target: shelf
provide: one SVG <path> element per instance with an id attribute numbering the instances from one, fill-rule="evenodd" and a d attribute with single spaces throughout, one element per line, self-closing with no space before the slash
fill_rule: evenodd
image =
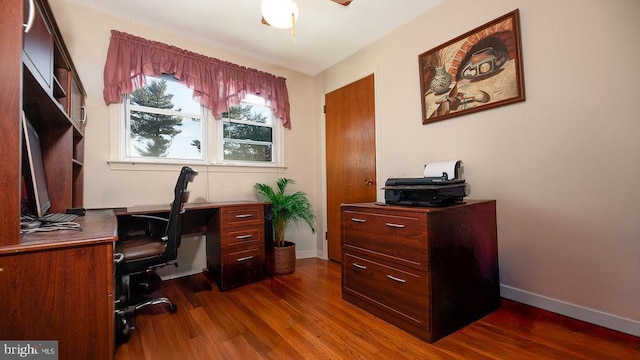
<path id="1" fill-rule="evenodd" d="M 24 66 L 23 77 L 23 107 L 28 118 L 33 122 L 37 122 L 42 127 L 47 128 L 55 128 L 73 126 L 78 132 L 83 133 L 78 127 L 79 125 L 71 119 L 64 109 L 62 104 L 51 94 L 47 93 L 38 82 L 27 66 Z"/>
<path id="2" fill-rule="evenodd" d="M 62 85 L 56 74 L 53 78 L 53 96 L 57 99 L 61 99 L 65 98 L 66 100 L 67 95 L 66 91 L 63 85 Z"/>

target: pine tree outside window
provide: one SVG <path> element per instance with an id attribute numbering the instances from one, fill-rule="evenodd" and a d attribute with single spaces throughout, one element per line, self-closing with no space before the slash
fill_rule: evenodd
<path id="1" fill-rule="evenodd" d="M 129 159 L 165 160 L 205 160 L 206 156 L 205 146 L 205 124 L 203 107 L 193 100 L 193 91 L 184 85 L 179 83 L 170 74 L 159 77 L 146 76 L 146 85 L 126 96 L 125 107 L 126 124 L 125 129 L 125 157 Z"/>

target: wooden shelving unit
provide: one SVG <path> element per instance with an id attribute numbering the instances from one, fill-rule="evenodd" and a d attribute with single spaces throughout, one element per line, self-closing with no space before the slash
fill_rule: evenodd
<path id="1" fill-rule="evenodd" d="M 41 142 L 48 192 L 52 203 L 51 212 L 63 212 L 70 207 L 81 207 L 83 202 L 83 159 L 84 104 L 85 92 L 47 2 L 43 0 L 35 1 L 36 17 L 33 28 L 23 35 L 25 46 L 22 50 L 23 68 L 22 95 L 23 109 L 27 118 L 37 131 Z"/>

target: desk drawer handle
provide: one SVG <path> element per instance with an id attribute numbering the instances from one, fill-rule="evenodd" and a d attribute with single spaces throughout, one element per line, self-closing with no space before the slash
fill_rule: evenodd
<path id="1" fill-rule="evenodd" d="M 403 228 L 406 226 L 402 224 L 389 223 L 385 223 L 386 226 L 396 228 Z"/>
<path id="2" fill-rule="evenodd" d="M 253 237 L 253 235 L 251 234 L 245 234 L 247 235 L 242 235 L 236 236 L 236 239 L 240 240 L 247 239 Z"/>
<path id="3" fill-rule="evenodd" d="M 351 221 L 361 223 L 365 223 L 366 221 L 367 220 L 356 218 L 351 218 Z"/>
<path id="4" fill-rule="evenodd" d="M 251 214 L 239 214 L 241 215 L 236 215 L 236 218 L 248 218 L 254 216 Z"/>
<path id="5" fill-rule="evenodd" d="M 353 266 L 359 269 L 366 270 L 367 268 L 366 266 L 358 264 L 359 263 L 352 263 L 352 267 Z"/>
<path id="6" fill-rule="evenodd" d="M 406 283 L 406 280 L 392 276 L 393 275 L 386 275 L 389 279 L 402 283 Z"/>
<path id="7" fill-rule="evenodd" d="M 237 262 L 242 262 L 250 260 L 254 258 L 256 256 L 249 256 L 245 257 L 239 258 L 238 257 Z"/>

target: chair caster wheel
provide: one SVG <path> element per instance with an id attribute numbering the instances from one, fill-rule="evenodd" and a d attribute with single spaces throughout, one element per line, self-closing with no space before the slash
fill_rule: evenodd
<path id="1" fill-rule="evenodd" d="M 176 313 L 177 311 L 177 305 L 173 304 L 171 304 L 169 309 L 170 313 Z"/>
<path id="2" fill-rule="evenodd" d="M 131 332 L 134 328 L 130 323 L 130 321 L 126 315 L 122 314 L 117 316 L 118 318 L 116 322 L 116 339 L 119 344 L 123 344 L 128 342 L 130 338 Z"/>

